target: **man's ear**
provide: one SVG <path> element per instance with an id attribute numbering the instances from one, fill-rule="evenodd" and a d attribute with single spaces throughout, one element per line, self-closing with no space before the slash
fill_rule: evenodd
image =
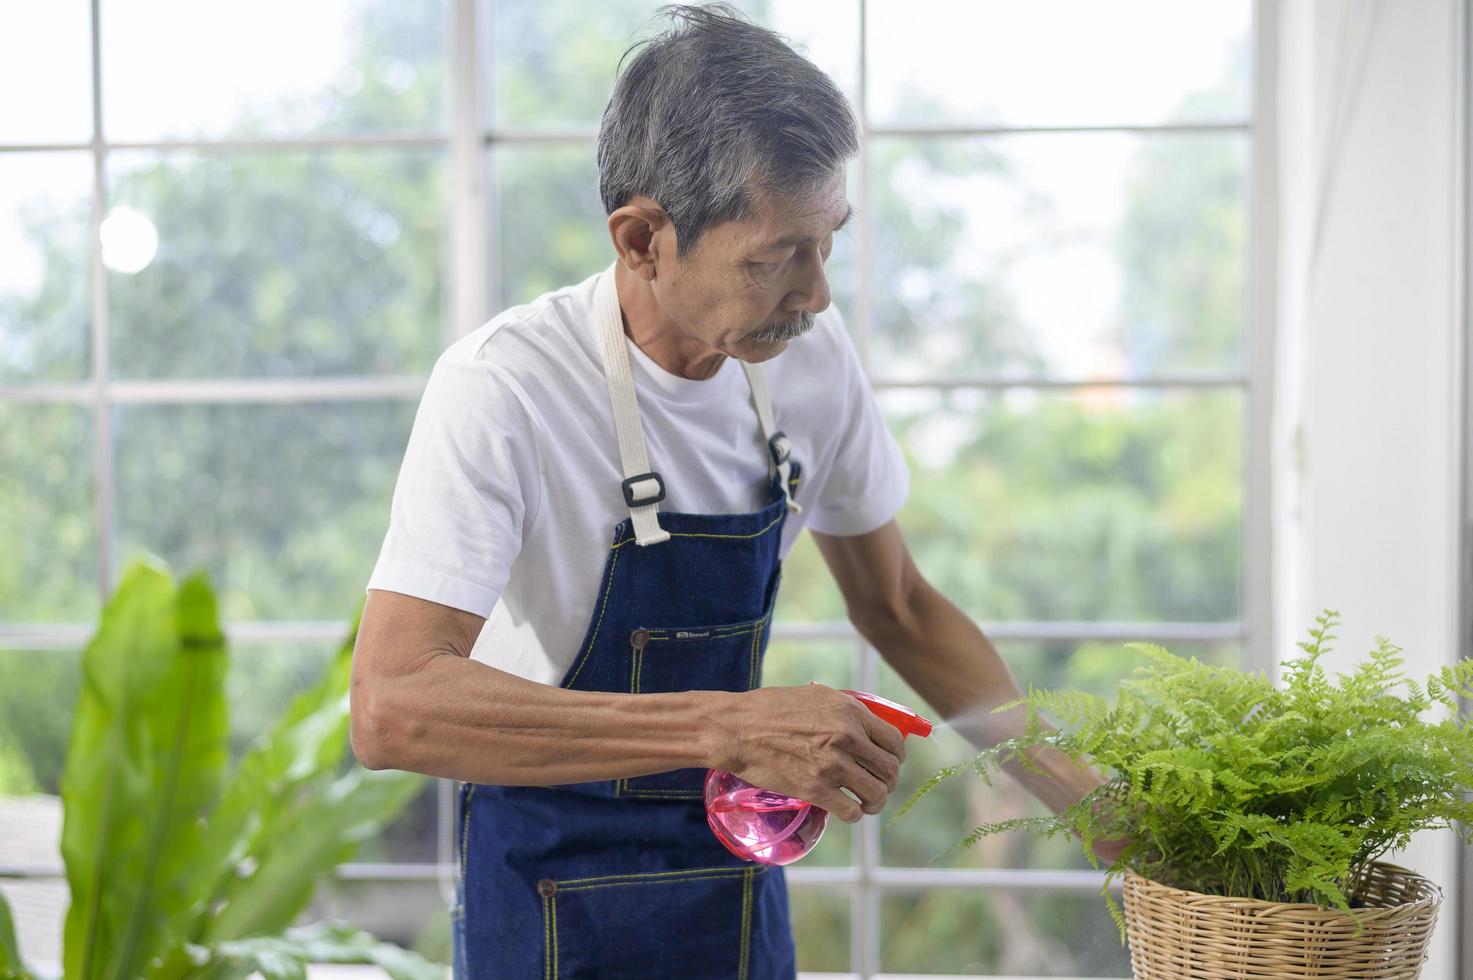
<path id="1" fill-rule="evenodd" d="M 619 259 L 628 268 L 647 281 L 654 280 L 661 255 L 666 247 L 665 239 L 675 231 L 667 213 L 649 198 L 637 197 L 608 216 L 608 229 Z"/>

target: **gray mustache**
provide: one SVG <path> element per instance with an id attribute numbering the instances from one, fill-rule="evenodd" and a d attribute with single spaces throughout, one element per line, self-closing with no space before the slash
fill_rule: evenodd
<path id="1" fill-rule="evenodd" d="M 802 335 L 812 328 L 815 322 L 815 314 L 805 311 L 793 320 L 772 325 L 748 335 L 748 339 L 760 343 L 775 343 L 792 340 Z"/>

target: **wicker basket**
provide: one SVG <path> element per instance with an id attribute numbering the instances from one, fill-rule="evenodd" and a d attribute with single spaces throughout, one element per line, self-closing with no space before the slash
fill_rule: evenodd
<path id="1" fill-rule="evenodd" d="M 1348 913 L 1309 904 L 1277 903 L 1209 895 L 1172 888 L 1127 872 L 1124 883 L 1124 902 L 1133 971 L 1137 980 L 1352 980 L 1413 980 L 1420 974 L 1443 894 L 1430 880 L 1392 864 L 1374 863 L 1354 893 L 1367 907 L 1356 909 L 1363 930 Z"/>

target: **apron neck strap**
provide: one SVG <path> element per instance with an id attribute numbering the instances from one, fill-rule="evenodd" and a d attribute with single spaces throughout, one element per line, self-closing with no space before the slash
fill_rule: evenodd
<path id="1" fill-rule="evenodd" d="M 670 537 L 658 524 L 658 504 L 667 494 L 662 476 L 651 469 L 638 408 L 615 281 L 616 261 L 599 277 L 595 293 L 596 320 L 601 353 L 617 437 L 623 479 L 622 488 L 639 546 L 661 543 Z M 769 394 L 760 366 L 742 361 L 741 365 L 747 379 L 769 453 L 769 474 L 777 474 L 787 508 L 794 513 L 802 511 L 790 493 L 790 444 L 786 434 L 777 430 Z"/>
<path id="2" fill-rule="evenodd" d="M 669 540 L 669 534 L 660 527 L 657 517 L 657 503 L 665 497 L 665 485 L 659 474 L 651 470 L 638 410 L 614 274 L 615 262 L 601 275 L 596 287 L 595 302 L 600 348 L 617 436 L 621 466 L 625 478 L 622 484 L 625 501 L 629 508 L 637 542 L 641 547 Z"/>
<path id="3" fill-rule="evenodd" d="M 793 498 L 790 489 L 791 468 L 790 453 L 790 441 L 783 431 L 776 429 L 774 415 L 764 375 L 759 364 L 742 361 L 741 365 L 749 384 L 753 402 L 769 452 L 769 474 L 777 474 L 787 510 L 794 513 L 801 513 L 801 508 Z"/>

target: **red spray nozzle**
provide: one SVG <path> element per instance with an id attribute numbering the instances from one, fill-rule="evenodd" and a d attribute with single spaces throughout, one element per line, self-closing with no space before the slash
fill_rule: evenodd
<path id="1" fill-rule="evenodd" d="M 932 730 L 932 723 L 909 708 L 874 694 L 846 689 L 841 689 L 845 693 L 856 699 L 876 715 L 894 726 L 905 736 L 913 734 L 922 737 L 928 737 Z"/>

